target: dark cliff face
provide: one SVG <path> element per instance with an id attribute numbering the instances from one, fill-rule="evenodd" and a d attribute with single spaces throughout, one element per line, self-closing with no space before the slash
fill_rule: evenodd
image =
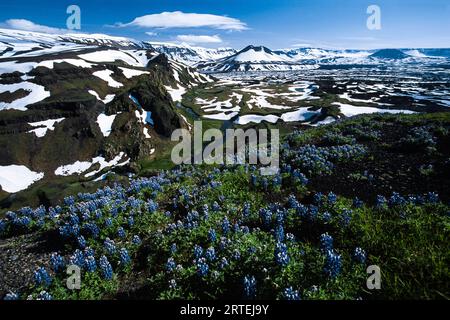
<path id="1" fill-rule="evenodd" d="M 169 96 L 161 87 L 156 85 L 149 80 L 142 80 L 138 85 L 131 90 L 131 94 L 138 100 L 144 110 L 152 112 L 152 118 L 154 121 L 154 128 L 157 133 L 162 135 L 165 137 L 170 137 L 172 133 L 175 129 L 181 128 L 181 124 L 179 116 L 174 110 L 173 103 Z"/>
<path id="2" fill-rule="evenodd" d="M 169 138 L 174 130 L 182 127 L 183 123 L 176 112 L 174 105 L 164 86 L 177 83 L 172 74 L 172 68 L 166 56 L 162 54 L 151 60 L 145 70 L 150 73 L 130 78 L 126 78 L 119 66 L 130 67 L 120 62 L 109 63 L 88 68 L 77 67 L 68 63 L 55 63 L 53 68 L 37 67 L 27 74 L 32 77 L 28 81 L 42 86 L 51 93 L 49 97 L 37 103 L 28 105 L 26 111 L 12 110 L 3 110 L 0 119 L 0 165 L 18 164 L 26 166 L 32 170 L 45 173 L 45 178 L 51 178 L 56 168 L 62 165 L 71 164 L 77 161 L 90 161 L 101 154 L 108 161 L 123 152 L 132 162 L 151 156 L 155 147 L 155 141 Z M 29 123 L 61 118 L 65 119 L 55 124 L 53 130 L 47 130 L 45 136 L 39 137 L 29 130 L 35 129 Z M 123 87 L 113 88 L 104 81 L 93 75 L 94 72 L 105 68 L 112 71 L 112 78 L 121 83 Z M 110 134 L 105 137 L 100 128 L 97 119 L 103 113 L 108 116 L 115 115 Z M 1 82 L 5 84 L 22 82 L 22 73 L 16 72 L 0 76 Z M 143 123 L 135 114 L 141 109 L 149 111 L 154 122 L 153 126 Z M 18 91 L 1 96 L 3 102 L 20 98 L 29 93 Z M 90 93 L 92 89 L 102 98 L 113 93 L 114 99 L 106 105 Z M 149 139 L 144 132 L 145 127 L 153 138 Z M 130 94 L 138 101 L 138 105 L 129 98 Z M 151 51 L 146 54 L 151 57 Z"/>

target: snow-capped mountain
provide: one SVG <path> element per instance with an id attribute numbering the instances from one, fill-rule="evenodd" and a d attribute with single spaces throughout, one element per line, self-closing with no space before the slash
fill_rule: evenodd
<path id="1" fill-rule="evenodd" d="M 27 43 L 37 43 L 44 46 L 53 46 L 65 43 L 66 44 L 70 43 L 84 45 L 89 45 L 131 48 L 145 48 L 145 44 L 125 37 L 119 37 L 102 34 L 84 34 L 80 33 L 62 34 L 49 34 L 36 32 L 7 29 L 0 29 L 0 48 L 6 45 L 6 46 L 14 44 Z"/>
<path id="2" fill-rule="evenodd" d="M 275 52 L 263 46 L 255 46 L 251 45 L 228 57 L 223 58 L 213 62 L 207 63 L 201 63 L 196 66 L 205 72 L 219 72 L 242 71 L 278 71 L 301 70 L 307 68 L 312 68 L 317 67 L 311 64 L 303 64 L 296 61 L 284 52 Z"/>
<path id="3" fill-rule="evenodd" d="M 170 58 L 174 60 L 178 61 L 191 66 L 195 65 L 201 62 L 208 62 L 218 60 L 222 58 L 227 57 L 236 53 L 237 51 L 231 48 L 217 48 L 217 49 L 192 46 L 185 44 L 162 43 L 154 42 L 147 42 L 145 43 L 153 48 L 158 52 L 166 54 Z"/>

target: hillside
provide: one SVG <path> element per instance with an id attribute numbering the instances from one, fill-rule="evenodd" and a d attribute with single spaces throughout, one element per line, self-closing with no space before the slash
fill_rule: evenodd
<path id="1" fill-rule="evenodd" d="M 1 241 L 0 294 L 12 299 L 31 297 L 41 299 L 222 299 L 226 298 L 307 300 L 312 299 L 413 299 L 446 298 L 449 278 L 447 240 L 449 233 L 449 189 L 450 123 L 449 112 L 426 115 L 367 115 L 316 128 L 302 128 L 286 136 L 282 147 L 281 174 L 269 177 L 260 176 L 257 169 L 249 166 L 187 166 L 168 171 L 157 171 L 148 176 L 110 185 L 94 192 L 69 196 L 56 207 L 25 208 L 8 213 L 0 222 Z M 81 290 L 71 291 L 66 288 L 64 266 L 69 262 L 82 267 L 83 283 Z M 368 291 L 365 287 L 366 265 L 377 264 L 383 272 L 383 290 Z"/>

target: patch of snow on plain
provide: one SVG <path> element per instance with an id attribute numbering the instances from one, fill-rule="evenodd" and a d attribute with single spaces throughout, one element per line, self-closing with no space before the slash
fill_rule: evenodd
<path id="1" fill-rule="evenodd" d="M 93 75 L 107 82 L 110 87 L 118 88 L 123 86 L 123 84 L 118 82 L 111 77 L 111 76 L 114 72 L 114 71 L 106 69 L 106 70 L 97 71 L 93 73 Z"/>
<path id="2" fill-rule="evenodd" d="M 29 72 L 37 66 L 37 62 L 29 62 L 19 63 L 16 61 L 9 61 L 5 62 L 0 62 L 0 74 L 7 73 L 11 73 L 17 71 L 23 73 L 27 73 Z"/>
<path id="3" fill-rule="evenodd" d="M 383 109 L 371 107 L 362 107 L 345 104 L 337 102 L 335 102 L 331 104 L 333 105 L 337 105 L 340 109 L 342 114 L 343 114 L 347 117 L 349 117 L 361 114 L 382 113 L 393 113 L 391 114 L 399 113 L 412 114 L 416 112 L 408 110 L 387 109 Z"/>
<path id="4" fill-rule="evenodd" d="M 229 120 L 238 115 L 238 112 L 232 112 L 227 114 L 226 112 L 223 112 L 221 113 L 209 115 L 204 115 L 203 118 L 205 118 L 217 120 L 225 120 L 223 121 Z"/>
<path id="5" fill-rule="evenodd" d="M 308 120 L 315 115 L 319 113 L 320 112 L 308 111 L 308 107 L 302 107 L 304 108 L 300 108 L 295 111 L 289 112 L 282 114 L 281 119 L 286 122 L 306 121 Z"/>
<path id="6" fill-rule="evenodd" d="M 279 119 L 279 117 L 275 115 L 255 115 L 249 114 L 247 115 L 239 116 L 235 121 L 236 124 L 243 125 L 250 123 L 259 123 L 263 121 L 266 121 L 272 123 L 276 123 Z"/>
<path id="7" fill-rule="evenodd" d="M 9 193 L 15 193 L 26 189 L 35 182 L 43 178 L 45 173 L 40 173 L 32 171 L 25 166 L 21 165 L 9 165 L 7 166 L 0 166 L 0 184 L 3 190 Z"/>
<path id="8" fill-rule="evenodd" d="M 60 118 L 58 119 L 51 119 L 43 121 L 28 123 L 30 126 L 34 127 L 38 127 L 40 128 L 33 129 L 27 132 L 30 133 L 34 133 L 38 137 L 43 137 L 47 134 L 47 130 L 53 131 L 55 129 L 54 127 L 56 123 L 59 123 L 66 119 L 64 118 Z"/>
<path id="9" fill-rule="evenodd" d="M 0 110 L 9 109 L 16 109 L 22 111 L 27 110 L 26 106 L 37 102 L 41 101 L 50 96 L 50 92 L 46 91 L 44 87 L 30 82 L 20 82 L 22 83 L 8 84 L 0 84 L 0 93 L 6 92 L 10 92 L 12 93 L 20 89 L 22 89 L 30 93 L 24 97 L 11 102 L 12 103 L 0 102 Z"/>

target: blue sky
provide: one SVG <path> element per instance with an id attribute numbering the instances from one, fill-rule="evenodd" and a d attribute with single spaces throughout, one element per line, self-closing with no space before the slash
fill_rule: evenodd
<path id="1" fill-rule="evenodd" d="M 9 19 L 28 19 L 27 28 L 40 28 L 44 26 L 61 29 L 66 28 L 66 9 L 68 5 L 77 4 L 81 9 L 81 33 L 103 33 L 119 36 L 125 36 L 140 40 L 181 42 L 185 41 L 198 45 L 212 47 L 223 47 L 228 46 L 240 48 L 250 44 L 265 45 L 273 49 L 300 46 L 347 48 L 426 47 L 450 47 L 450 0 L 256 0 L 130 0 L 126 1 L 112 0 L 107 1 L 83 0 L 1 0 L 0 5 L 0 27 L 21 27 L 23 20 L 13 22 Z M 377 4 L 381 10 L 381 30 L 369 30 L 365 24 L 369 16 L 366 12 L 368 5 Z M 186 12 L 199 14 L 194 16 L 186 16 Z M 170 12 L 165 16 L 160 14 L 163 12 Z M 182 14 L 172 14 L 180 10 Z"/>

